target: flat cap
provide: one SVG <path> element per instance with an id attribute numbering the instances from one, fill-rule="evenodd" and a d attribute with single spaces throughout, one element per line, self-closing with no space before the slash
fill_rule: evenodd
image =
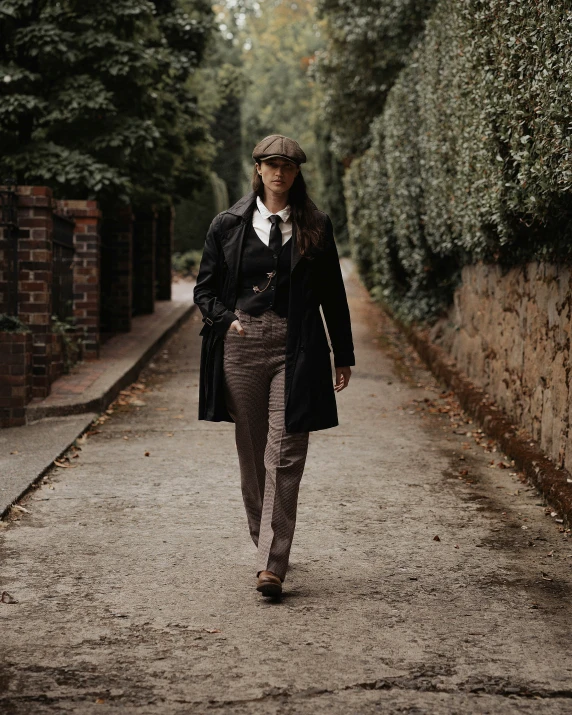
<path id="1" fill-rule="evenodd" d="M 307 161 L 306 156 L 304 152 L 296 141 L 283 135 L 274 134 L 266 137 L 257 144 L 253 151 L 252 156 L 255 161 L 259 161 L 275 157 L 279 157 L 287 159 L 299 165 Z"/>

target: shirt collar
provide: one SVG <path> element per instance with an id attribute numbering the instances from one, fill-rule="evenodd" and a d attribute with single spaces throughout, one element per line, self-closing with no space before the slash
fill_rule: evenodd
<path id="1" fill-rule="evenodd" d="M 273 214 L 267 208 L 264 204 L 260 196 L 257 196 L 257 205 L 258 209 L 263 217 L 267 219 Z M 280 216 L 280 217 L 285 224 L 289 220 L 291 212 L 291 208 L 288 204 L 283 210 L 279 211 L 276 215 Z"/>

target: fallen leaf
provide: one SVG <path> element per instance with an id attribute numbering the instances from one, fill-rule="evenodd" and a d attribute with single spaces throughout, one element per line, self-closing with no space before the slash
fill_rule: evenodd
<path id="1" fill-rule="evenodd" d="M 28 514 L 30 513 L 30 511 L 22 506 L 18 505 L 14 505 L 11 507 L 15 510 Z"/>
<path id="2" fill-rule="evenodd" d="M 433 538 L 434 541 L 440 541 L 440 537 L 437 535 L 436 534 Z"/>
<path id="3" fill-rule="evenodd" d="M 545 572 L 542 572 L 542 579 L 548 581 L 553 581 L 553 578 L 549 577 Z"/>
<path id="4" fill-rule="evenodd" d="M 145 457 L 149 457 L 150 456 L 150 452 L 148 451 L 147 450 L 144 454 Z"/>
<path id="5" fill-rule="evenodd" d="M 19 454 L 19 451 L 15 450 L 16 451 L 11 451 L 10 453 L 11 455 L 15 455 Z"/>
<path id="6" fill-rule="evenodd" d="M 13 596 L 6 591 L 3 591 L 1 595 L 0 600 L 2 603 L 9 604 L 16 604 L 19 602 Z"/>
<path id="7" fill-rule="evenodd" d="M 460 548 L 458 544 L 457 543 L 454 547 L 455 549 L 459 549 Z"/>
<path id="8" fill-rule="evenodd" d="M 141 406 L 145 406 L 146 404 L 143 400 L 135 399 L 131 401 L 131 404 L 134 406 L 140 407 Z"/>
<path id="9" fill-rule="evenodd" d="M 214 629 L 210 628 L 212 629 L 205 629 L 204 628 L 205 632 L 212 634 L 216 633 L 220 633 L 222 631 L 218 629 Z"/>
<path id="10" fill-rule="evenodd" d="M 66 464 L 58 460 L 54 460 L 54 465 L 60 468 L 73 468 L 73 465 L 70 464 Z"/>

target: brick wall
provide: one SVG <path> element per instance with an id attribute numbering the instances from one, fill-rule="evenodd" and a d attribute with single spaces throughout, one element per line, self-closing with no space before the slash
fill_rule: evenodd
<path id="1" fill-rule="evenodd" d="M 60 376 L 80 353 L 75 345 L 61 335 L 52 333 L 53 237 L 53 211 L 66 215 L 74 221 L 73 312 L 76 322 L 75 337 L 85 338 L 84 355 L 97 358 L 99 350 L 99 267 L 99 235 L 100 213 L 95 202 L 85 201 L 54 201 L 49 188 L 20 186 L 17 190 L 19 227 L 17 232 L 18 268 L 18 317 L 30 329 L 31 351 L 31 389 L 25 394 L 29 398 L 44 398 L 49 394 L 52 382 Z M 0 312 L 13 312 L 14 307 L 9 299 L 10 279 L 13 273 L 11 247 L 15 243 L 2 231 L 0 238 Z M 0 383 L 5 393 L 8 386 L 7 375 L 3 374 Z M 3 399 L 11 399 L 10 395 L 4 395 Z"/>
<path id="2" fill-rule="evenodd" d="M 465 267 L 462 274 L 462 285 L 456 290 L 454 305 L 447 319 L 439 322 L 431 331 L 432 339 L 443 346 L 455 360 L 459 368 L 474 382 L 488 393 L 516 424 L 520 424 L 557 464 L 572 471 L 572 354 L 570 341 L 572 332 L 572 267 L 531 263 L 503 273 L 499 266 L 483 264 Z"/>
<path id="3" fill-rule="evenodd" d="M 33 335 L 33 377 L 32 396 L 41 398 L 47 396 L 50 390 L 51 336 L 51 321 L 52 307 L 51 296 L 52 274 L 52 191 L 46 187 L 24 187 L 18 187 L 19 238 L 18 243 L 19 273 L 18 310 L 19 317 L 29 328 Z"/>
<path id="4" fill-rule="evenodd" d="M 0 312 L 6 312 L 13 313 L 14 289 L 17 294 L 17 286 L 12 282 L 14 273 L 13 269 L 14 253 L 17 249 L 17 243 L 15 233 L 15 229 L 0 227 Z"/>
<path id="5" fill-rule="evenodd" d="M 30 401 L 32 394 L 32 361 L 33 337 L 31 333 L 6 333 L 0 332 L 0 427 L 13 427 L 25 424 L 25 406 Z"/>
<path id="6" fill-rule="evenodd" d="M 100 341 L 100 232 L 101 214 L 96 201 L 66 200 L 57 202 L 58 208 L 75 221 L 74 240 L 75 255 L 74 260 L 74 301 L 73 306 L 75 325 L 83 331 L 83 355 L 86 359 L 99 357 Z"/>

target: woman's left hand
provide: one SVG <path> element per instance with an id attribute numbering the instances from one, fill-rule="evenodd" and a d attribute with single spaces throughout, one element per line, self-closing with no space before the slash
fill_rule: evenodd
<path id="1" fill-rule="evenodd" d="M 348 367 L 335 367 L 336 381 L 334 387 L 334 391 L 338 392 L 344 389 L 348 384 L 350 379 L 351 373 L 351 369 L 348 365 Z"/>

